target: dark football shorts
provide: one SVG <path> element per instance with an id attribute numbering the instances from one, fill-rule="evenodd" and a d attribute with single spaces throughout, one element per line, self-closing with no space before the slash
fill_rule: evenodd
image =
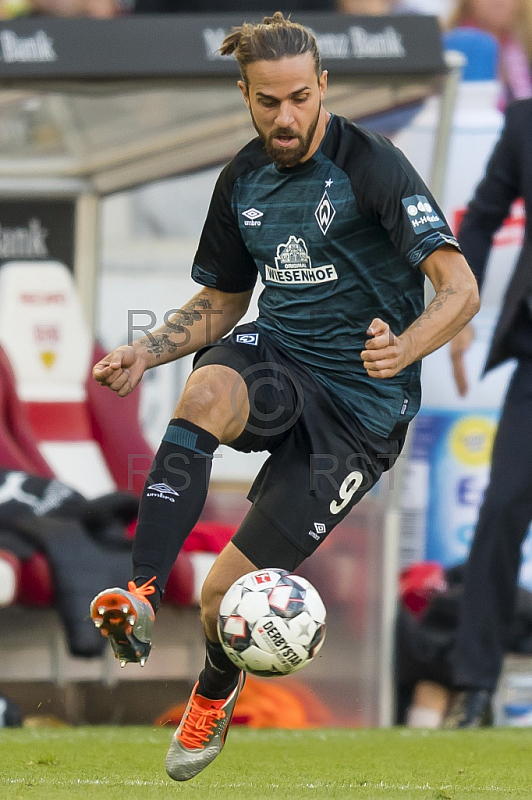
<path id="1" fill-rule="evenodd" d="M 252 323 L 237 327 L 229 336 L 197 352 L 194 361 L 194 369 L 214 364 L 230 367 L 239 373 L 248 387 L 250 413 L 243 432 L 229 446 L 241 452 L 267 451 L 271 454 L 259 472 L 247 496 L 253 506 L 232 541 L 258 568 L 275 567 L 293 569 L 314 551 L 351 509 L 394 463 L 401 451 L 406 433 L 407 423 L 399 425 L 387 439 L 367 429 L 302 365 L 272 343 L 271 339 Z"/>

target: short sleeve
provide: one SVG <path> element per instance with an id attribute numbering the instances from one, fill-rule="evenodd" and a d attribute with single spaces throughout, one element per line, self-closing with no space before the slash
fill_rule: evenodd
<path id="1" fill-rule="evenodd" d="M 197 283 L 229 293 L 245 292 L 253 289 L 257 276 L 257 267 L 242 238 L 235 215 L 232 210 L 232 195 L 234 184 L 233 162 L 230 162 L 222 171 L 216 183 L 192 268 L 192 277 Z"/>
<path id="2" fill-rule="evenodd" d="M 449 244 L 460 250 L 459 246 L 441 210 L 424 182 L 401 151 L 390 144 L 381 148 L 373 165 L 373 169 L 367 171 L 362 184 L 362 190 L 356 195 L 362 213 L 377 219 L 387 232 L 396 250 L 408 262 L 415 268 L 434 251 L 445 244 Z"/>

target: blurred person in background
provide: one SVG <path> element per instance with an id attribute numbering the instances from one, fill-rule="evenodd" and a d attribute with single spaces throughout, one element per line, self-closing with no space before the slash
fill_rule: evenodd
<path id="1" fill-rule="evenodd" d="M 376 16 L 383 15 L 420 13 L 419 14 L 435 15 L 442 18 L 448 13 L 451 0 L 336 0 L 336 10 L 341 13 L 357 15 L 372 15 Z"/>
<path id="2" fill-rule="evenodd" d="M 472 27 L 480 29 L 493 35 L 499 42 L 499 78 L 503 86 L 504 94 L 500 104 L 502 109 L 512 100 L 526 98 L 532 96 L 532 74 L 531 69 L 532 47 L 532 0 L 458 0 L 446 24 L 447 29 L 462 27 Z"/>
<path id="3" fill-rule="evenodd" d="M 394 0 L 337 0 L 336 6 L 336 10 L 342 13 L 357 15 L 385 15 L 391 13 L 392 7 L 395 5 Z"/>
<path id="4" fill-rule="evenodd" d="M 406 3 L 401 0 L 337 0 L 336 6 L 336 10 L 342 13 L 357 15 L 366 15 L 373 16 L 388 15 L 396 13 L 409 13 L 410 11 Z"/>
<path id="5" fill-rule="evenodd" d="M 464 592 L 452 660 L 454 687 L 459 693 L 445 720 L 445 728 L 480 727 L 489 717 L 489 704 L 497 685 L 508 644 L 508 633 L 513 619 L 522 545 L 532 518 L 532 162 L 532 98 L 512 103 L 508 108 L 503 131 L 462 222 L 458 239 L 481 288 L 494 235 L 507 216 L 514 200 L 523 196 L 525 203 L 526 223 L 524 244 L 508 286 L 492 339 L 484 371 L 488 371 L 511 358 L 517 359 L 517 366 L 506 394 L 493 448 L 490 478 L 479 513 L 464 579 Z M 468 325 L 451 341 L 451 355 L 456 386 L 460 395 L 467 394 L 468 384 L 463 358 L 474 337 L 473 327 Z"/>
<path id="6" fill-rule="evenodd" d="M 216 0 L 216 3 L 211 0 L 133 0 L 133 12 L 138 13 L 208 13 L 212 14 L 237 12 L 247 14 L 264 13 L 265 6 L 269 4 L 263 0 Z M 280 7 L 286 13 L 312 11 L 310 12 L 329 11 L 334 10 L 334 0 L 291 0 L 286 7 L 283 3 L 275 3 L 276 7 Z"/>
<path id="7" fill-rule="evenodd" d="M 123 13 L 125 8 L 119 0 L 0 0 L 0 19 L 12 19 L 20 17 L 39 16 L 66 17 L 83 17 L 107 19 L 119 16 Z"/>

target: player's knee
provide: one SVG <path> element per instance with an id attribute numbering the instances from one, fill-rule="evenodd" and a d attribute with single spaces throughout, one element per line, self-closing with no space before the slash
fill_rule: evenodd
<path id="1" fill-rule="evenodd" d="M 185 388 L 178 407 L 178 411 L 189 418 L 195 416 L 199 418 L 203 417 L 207 414 L 215 412 L 217 407 L 220 403 L 220 388 L 214 380 L 204 380 L 202 381 L 189 382 Z"/>
<path id="2" fill-rule="evenodd" d="M 175 412 L 175 417 L 181 417 L 209 430 L 223 442 L 232 440 L 239 434 L 242 426 L 242 420 L 247 418 L 245 405 L 247 401 L 244 382 L 234 370 L 219 365 L 210 365 L 201 368 L 191 374 Z"/>

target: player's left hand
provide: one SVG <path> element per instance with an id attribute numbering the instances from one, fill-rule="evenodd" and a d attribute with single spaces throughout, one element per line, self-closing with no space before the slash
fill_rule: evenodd
<path id="1" fill-rule="evenodd" d="M 370 377 L 382 379 L 393 377 L 408 365 L 405 345 L 402 339 L 394 334 L 389 325 L 379 318 L 374 318 L 367 330 L 367 334 L 371 337 L 365 343 L 365 349 L 361 353 L 364 367 Z"/>

